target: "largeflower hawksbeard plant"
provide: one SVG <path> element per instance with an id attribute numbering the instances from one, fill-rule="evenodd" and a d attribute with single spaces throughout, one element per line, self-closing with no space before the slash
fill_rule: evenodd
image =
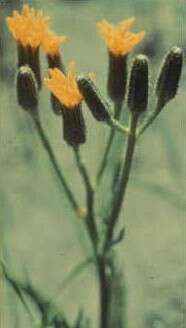
<path id="1" fill-rule="evenodd" d="M 117 327 L 126 328 L 126 318 L 123 318 L 124 307 L 128 303 L 123 301 L 123 279 L 117 260 L 117 246 L 124 238 L 124 229 L 118 230 L 118 224 L 122 208 L 125 204 L 125 197 L 130 176 L 136 144 L 139 138 L 154 121 L 163 109 L 177 94 L 182 69 L 183 57 L 183 51 L 178 47 L 173 47 L 166 55 L 155 85 L 156 101 L 154 110 L 148 115 L 149 83 L 149 60 L 144 54 L 136 54 L 129 69 L 128 58 L 134 47 L 144 40 L 145 31 L 135 33 L 130 30 L 135 21 L 134 16 L 115 25 L 104 19 L 97 24 L 98 29 L 106 44 L 108 55 L 107 91 L 109 98 L 103 96 L 94 80 L 88 75 L 83 74 L 77 75 L 75 69 L 75 63 L 71 62 L 67 68 L 62 57 L 60 47 L 67 40 L 65 35 L 58 36 L 51 29 L 49 25 L 49 17 L 44 16 L 42 12 L 25 5 L 20 12 L 14 11 L 12 16 L 7 18 L 7 25 L 18 46 L 17 96 L 19 105 L 30 115 L 29 119 L 33 120 L 36 130 L 50 162 L 58 182 L 62 188 L 62 195 L 67 197 L 69 205 L 76 216 L 84 219 L 79 223 L 84 225 L 90 240 L 92 251 L 89 259 L 85 259 L 74 271 L 71 277 L 91 263 L 95 265 L 99 288 L 99 328 Z M 40 61 L 40 48 L 45 52 L 49 70 L 49 77 L 44 78 L 44 84 L 50 93 L 52 111 L 63 119 L 63 139 L 74 153 L 75 161 L 75 171 L 81 175 L 83 183 L 80 187 L 85 189 L 85 204 L 81 207 L 77 194 L 73 189 L 73 182 L 69 183 L 68 173 L 62 169 L 63 159 L 59 164 L 46 132 L 47 126 L 43 126 L 40 118 L 39 103 L 39 90 L 42 83 Z M 88 328 L 89 324 L 85 317 L 84 313 L 79 316 L 75 324 L 70 324 L 60 309 L 56 307 L 55 298 L 50 299 L 35 288 L 31 282 L 31 278 L 25 277 L 25 282 L 18 281 L 10 274 L 6 264 L 3 264 L 4 274 L 7 281 L 14 289 L 24 306 L 26 311 L 28 311 L 26 296 L 23 303 L 22 295 L 28 296 L 38 307 L 40 314 L 41 327 L 65 327 Z M 81 145 L 87 142 L 86 125 L 83 113 L 83 103 L 101 127 L 110 130 L 103 154 L 100 154 L 100 163 L 96 177 L 93 182 L 82 156 Z M 105 194 L 97 204 L 98 194 L 102 179 L 107 173 L 112 181 L 112 189 L 108 190 L 111 196 L 106 208 L 97 210 L 98 205 L 103 203 Z M 122 156 L 118 153 L 117 164 L 112 173 L 109 169 L 108 160 L 113 147 L 116 133 L 121 133 Z M 120 117 L 123 110 L 128 111 L 129 121 L 123 124 Z M 61 150 L 60 156 L 64 155 Z M 113 301 L 117 298 L 117 303 Z"/>

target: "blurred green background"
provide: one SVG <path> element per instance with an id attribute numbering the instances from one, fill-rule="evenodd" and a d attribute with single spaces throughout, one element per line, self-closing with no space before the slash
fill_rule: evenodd
<path id="1" fill-rule="evenodd" d="M 118 250 L 126 282 L 128 301 L 127 310 L 128 328 L 186 328 L 185 267 L 185 198 L 186 192 L 185 147 L 186 72 L 184 68 L 178 96 L 167 107 L 138 143 L 126 200 L 125 218 L 121 214 L 121 223 L 125 224 L 126 230 L 125 240 Z M 1 42 L 0 53 L 1 58 L 0 67 L 1 76 L 0 83 L 1 96 L 0 103 L 0 165 L 1 175 L 0 194 L 3 256 L 13 275 L 19 279 L 24 279 L 24 268 L 26 267 L 34 286 L 52 296 L 59 284 L 75 266 L 90 254 L 90 246 L 84 231 L 82 221 L 76 219 L 68 206 L 68 202 L 58 186 L 55 176 L 29 116 L 17 106 L 15 87 L 16 55 L 16 46 L 5 25 L 5 17 L 21 5 L 21 1 L 0 1 L 1 6 L 0 17 L 1 22 L 0 29 Z M 175 45 L 186 47 L 185 23 L 186 19 L 186 1 L 138 0 L 78 0 L 39 0 L 27 2 L 39 8 L 51 17 L 52 27 L 57 33 L 67 35 L 69 40 L 62 47 L 62 54 L 65 64 L 72 60 L 76 60 L 78 73 L 95 72 L 96 80 L 103 93 L 106 93 L 107 63 L 107 55 L 104 43 L 99 36 L 96 27 L 96 22 L 104 17 L 113 22 L 119 21 L 133 15 L 138 19 L 133 30 L 146 30 L 146 38 L 143 44 L 136 48 L 135 52 L 144 52 L 150 56 L 151 66 L 151 82 L 150 89 L 153 100 L 154 81 L 157 75 L 162 58 L 169 48 Z M 43 87 L 40 96 L 40 112 L 44 128 L 49 137 L 56 155 L 64 173 L 82 205 L 84 204 L 83 184 L 75 166 L 71 150 L 62 139 L 62 124 L 59 117 L 54 116 L 51 110 L 48 90 Z M 97 284 L 93 267 L 87 269 L 66 288 L 59 293 L 57 302 L 70 319 L 74 319 L 79 308 L 84 307 L 87 313 L 92 319 L 93 327 L 97 326 L 96 316 L 98 311 Z M 94 121 L 85 107 L 84 111 L 88 128 L 88 141 L 82 148 L 90 173 L 94 177 L 102 155 L 109 131 L 107 127 Z M 2 327 L 31 327 L 27 316 L 10 289 L 3 284 Z M 97 201 L 101 210 L 105 205 L 104 199 L 113 191 L 105 178 Z M 41 55 L 43 77 L 47 75 L 47 65 L 44 54 Z M 110 173 L 113 165 L 112 157 L 110 163 Z M 149 109 L 153 109 L 151 100 Z"/>

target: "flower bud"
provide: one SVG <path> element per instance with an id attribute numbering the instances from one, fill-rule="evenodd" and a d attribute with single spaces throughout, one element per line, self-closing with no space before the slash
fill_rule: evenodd
<path id="1" fill-rule="evenodd" d="M 108 75 L 107 88 L 109 97 L 115 102 L 120 102 L 124 100 L 125 95 L 126 91 L 127 79 L 127 55 L 117 55 L 117 56 L 110 52 L 109 53 L 109 62 Z"/>
<path id="2" fill-rule="evenodd" d="M 104 99 L 99 90 L 93 81 L 88 77 L 83 76 L 78 78 L 77 83 L 78 83 L 78 87 L 84 99 L 92 114 L 96 120 L 101 121 L 109 122 L 111 117 L 111 115 L 109 105 L 105 99 Z"/>
<path id="3" fill-rule="evenodd" d="M 128 99 L 128 106 L 132 113 L 139 114 L 143 113 L 147 108 L 148 102 L 148 89 L 149 85 L 148 80 L 148 60 L 146 56 L 142 55 L 137 55 L 134 60 L 132 66 L 130 76 L 129 88 Z"/>
<path id="4" fill-rule="evenodd" d="M 175 97 L 177 92 L 182 69 L 183 61 L 183 52 L 181 48 L 177 47 L 173 47 L 169 52 L 166 57 L 164 61 L 157 81 L 156 88 L 156 94 L 158 98 L 159 110 L 168 102 Z"/>
<path id="5" fill-rule="evenodd" d="M 30 66 L 35 76 L 38 86 L 39 90 L 41 87 L 41 83 L 42 85 L 41 78 L 40 64 L 39 55 L 39 47 L 35 48 L 32 48 L 28 46 L 27 47 L 23 47 L 19 42 L 18 45 L 18 67 L 25 65 L 26 65 Z"/>
<path id="6" fill-rule="evenodd" d="M 29 111 L 33 111 L 37 110 L 38 101 L 38 97 L 37 84 L 33 73 L 30 67 L 26 65 L 20 67 L 17 74 L 17 96 L 19 105 L 24 109 Z"/>
<path id="7" fill-rule="evenodd" d="M 64 108 L 64 106 L 62 110 L 63 122 L 63 135 L 64 139 L 69 145 L 73 147 L 77 147 L 81 144 L 85 143 L 86 139 L 86 128 L 84 119 L 81 106 L 80 105 L 72 109 Z"/>

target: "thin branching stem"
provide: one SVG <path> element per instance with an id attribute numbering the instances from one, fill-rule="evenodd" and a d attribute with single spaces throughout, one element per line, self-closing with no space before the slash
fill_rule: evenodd
<path id="1" fill-rule="evenodd" d="M 111 127 L 115 130 L 117 130 L 117 131 L 122 133 L 123 134 L 127 134 L 125 135 L 129 134 L 129 128 L 120 123 L 117 119 L 113 118 L 112 118 L 110 122 Z"/>
<path id="2" fill-rule="evenodd" d="M 162 108 L 161 104 L 157 103 L 156 107 L 153 113 L 152 114 L 144 124 L 139 130 L 138 132 L 137 130 L 137 138 L 139 138 L 146 130 L 154 121 L 159 114 Z"/>
<path id="3" fill-rule="evenodd" d="M 124 199 L 126 192 L 128 182 L 131 169 L 132 165 L 133 156 L 135 148 L 136 140 L 136 132 L 138 120 L 138 115 L 133 114 L 131 118 L 130 129 L 129 137 L 128 138 L 126 152 L 124 163 L 124 165 L 121 172 L 121 176 L 118 188 L 116 192 L 110 217 L 109 217 L 106 236 L 104 247 L 106 250 L 112 241 L 113 237 L 113 233 L 115 226 L 118 221 L 119 216 Z"/>
<path id="4" fill-rule="evenodd" d="M 74 148 L 74 152 L 76 163 L 85 185 L 86 191 L 86 195 L 87 213 L 86 218 L 85 218 L 88 230 L 94 249 L 95 251 L 97 243 L 98 239 L 98 233 L 96 224 L 95 219 L 94 207 L 95 199 L 95 189 L 91 180 L 85 164 L 81 155 L 79 148 Z"/>
<path id="5" fill-rule="evenodd" d="M 112 122 L 112 126 L 111 129 L 106 146 L 101 163 L 99 168 L 98 171 L 96 179 L 97 185 L 100 183 L 104 173 L 105 169 L 107 165 L 109 156 L 113 142 L 115 135 L 117 129 L 121 130 L 120 128 L 122 127 L 122 133 L 126 133 L 127 132 L 127 128 L 123 127 L 118 121 L 120 117 L 121 111 L 123 104 L 123 102 L 119 102 L 115 104 L 115 113 L 116 113 L 115 117 Z"/>
<path id="6" fill-rule="evenodd" d="M 57 160 L 55 156 L 49 141 L 42 126 L 38 115 L 32 115 L 33 120 L 35 124 L 38 134 L 41 140 L 42 144 L 48 155 L 51 163 L 57 176 L 59 180 L 72 207 L 76 214 L 78 213 L 79 209 L 79 207 L 74 195 L 60 168 L 57 162 Z"/>

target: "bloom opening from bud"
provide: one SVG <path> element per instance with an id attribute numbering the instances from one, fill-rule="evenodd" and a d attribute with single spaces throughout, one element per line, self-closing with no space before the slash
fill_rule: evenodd
<path id="1" fill-rule="evenodd" d="M 18 11 L 14 11 L 12 16 L 11 17 L 7 17 L 7 22 L 9 29 L 16 41 L 20 43 L 23 47 L 30 47 L 33 49 L 35 49 L 40 46 L 42 41 L 45 34 L 48 29 L 48 25 L 49 17 L 43 15 L 42 11 L 38 11 L 33 8 L 29 7 L 29 5 L 24 5 L 20 14 Z"/>
<path id="2" fill-rule="evenodd" d="M 113 55 L 118 56 L 123 56 L 129 53 L 134 47 L 135 46 L 143 40 L 145 33 L 144 31 L 137 33 L 133 33 L 129 31 L 130 27 L 134 24 L 135 20 L 135 17 L 130 17 L 129 19 L 121 21 L 121 22 L 114 26 L 114 25 L 109 23 L 106 19 L 104 19 L 97 24 L 97 25 L 102 36 L 109 50 Z"/>
<path id="3" fill-rule="evenodd" d="M 66 41 L 66 37 L 64 36 L 58 36 L 53 33 L 54 32 L 48 31 L 45 35 L 43 40 L 42 43 L 42 47 L 48 56 L 54 57 L 59 55 L 59 51 L 60 45 Z"/>
<path id="4" fill-rule="evenodd" d="M 49 79 L 45 79 L 45 83 L 48 88 L 60 102 L 63 105 L 68 109 L 74 110 L 72 109 L 74 109 L 82 102 L 83 98 L 78 88 L 78 86 L 76 80 L 75 67 L 75 63 L 71 62 L 68 67 L 68 71 L 66 75 L 57 68 L 51 69 L 49 69 L 49 73 L 50 77 Z"/>

